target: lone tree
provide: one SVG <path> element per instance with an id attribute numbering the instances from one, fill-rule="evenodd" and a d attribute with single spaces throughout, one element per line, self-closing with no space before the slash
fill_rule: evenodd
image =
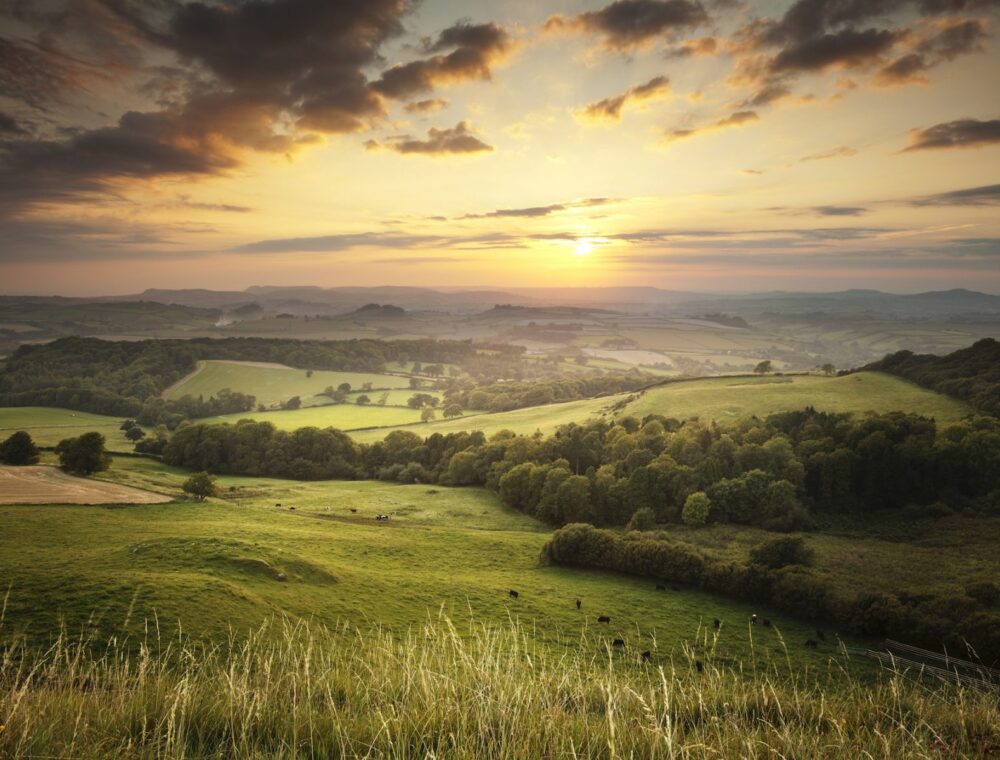
<path id="1" fill-rule="evenodd" d="M 88 475 L 109 469 L 111 462 L 111 457 L 105 450 L 105 437 L 97 432 L 88 432 L 76 438 L 70 438 L 60 441 L 55 450 L 59 457 L 61 467 L 71 473 L 82 475 Z"/>
<path id="2" fill-rule="evenodd" d="M 421 413 L 421 422 L 427 422 L 431 421 L 435 419 L 436 413 L 434 409 L 430 407 L 425 407 Z"/>
<path id="3" fill-rule="evenodd" d="M 754 370 L 754 373 L 762 375 L 766 374 L 772 371 L 772 362 L 769 360 L 764 360 L 757 364 Z"/>
<path id="4" fill-rule="evenodd" d="M 133 426 L 125 431 L 125 437 L 130 441 L 135 442 L 145 437 L 145 433 L 139 426 Z"/>
<path id="5" fill-rule="evenodd" d="M 831 363 L 826 363 L 821 366 L 821 371 L 825 374 L 829 376 L 834 374 L 836 370 L 835 366 Z"/>
<path id="6" fill-rule="evenodd" d="M 11 465 L 33 465 L 39 461 L 39 450 L 28 433 L 24 431 L 17 431 L 0 444 L 0 462 Z"/>
<path id="7" fill-rule="evenodd" d="M 361 405 L 367 405 L 371 403 L 371 400 L 369 396 L 365 394 L 360 394 L 356 399 L 356 404 Z"/>
<path id="8" fill-rule="evenodd" d="M 216 494 L 216 478 L 207 472 L 200 472 L 189 477 L 184 483 L 182 489 L 185 493 L 195 497 L 201 501 Z"/>
<path id="9" fill-rule="evenodd" d="M 452 418 L 457 417 L 462 415 L 462 408 L 459 404 L 455 403 L 451 403 L 444 408 L 443 413 L 444 418 Z"/>
<path id="10" fill-rule="evenodd" d="M 348 382 L 343 382 L 338 385 L 338 390 L 346 394 L 351 392 L 352 388 L 351 384 Z"/>
<path id="11" fill-rule="evenodd" d="M 296 410 L 300 408 L 302 404 L 300 396 L 297 395 L 290 398 L 283 403 L 283 408 L 287 410 Z"/>

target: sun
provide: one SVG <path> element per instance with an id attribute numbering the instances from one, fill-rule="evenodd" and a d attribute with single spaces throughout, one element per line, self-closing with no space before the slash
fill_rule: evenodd
<path id="1" fill-rule="evenodd" d="M 574 254 L 578 256 L 586 256 L 592 252 L 594 245 L 593 241 L 588 238 L 580 238 L 575 241 L 574 248 Z"/>

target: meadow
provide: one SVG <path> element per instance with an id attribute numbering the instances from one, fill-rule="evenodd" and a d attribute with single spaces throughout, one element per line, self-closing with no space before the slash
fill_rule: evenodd
<path id="1" fill-rule="evenodd" d="M 64 439 L 79 436 L 87 432 L 96 431 L 105 436 L 107 448 L 114 451 L 127 452 L 133 450 L 133 443 L 127 439 L 119 428 L 123 420 L 119 418 L 63 409 L 44 407 L 0 407 L 0 440 L 19 430 L 29 431 L 37 446 L 54 446 Z"/>
<path id="2" fill-rule="evenodd" d="M 328 399 L 313 399 L 328 387 L 336 388 L 345 381 L 359 391 L 365 383 L 371 383 L 374 389 L 407 389 L 409 384 L 408 377 L 397 375 L 316 370 L 309 372 L 280 365 L 263 363 L 209 360 L 200 362 L 196 370 L 164 392 L 164 398 L 175 399 L 188 395 L 210 397 L 225 388 L 238 392 L 255 396 L 257 403 L 268 406 L 280 403 L 298 395 L 304 403 L 328 403 Z"/>

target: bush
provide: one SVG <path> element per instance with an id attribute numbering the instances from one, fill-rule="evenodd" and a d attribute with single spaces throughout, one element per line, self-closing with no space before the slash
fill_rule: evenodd
<path id="1" fill-rule="evenodd" d="M 708 520 L 711 508 L 711 502 L 708 496 L 703 492 L 696 492 L 687 497 L 682 513 L 682 521 L 688 525 L 705 525 Z"/>
<path id="2" fill-rule="evenodd" d="M 968 596 L 985 605 L 990 606 L 1000 603 L 1000 589 L 995 582 L 988 581 L 983 581 L 970 584 L 966 587 L 966 592 Z"/>
<path id="3" fill-rule="evenodd" d="M 807 546 L 803 538 L 799 537 L 783 537 L 770 540 L 763 543 L 751 550 L 749 558 L 751 563 L 773 569 L 777 569 L 791 565 L 811 565 L 815 556 L 813 550 Z"/>
<path id="4" fill-rule="evenodd" d="M 35 445 L 30 435 L 24 431 L 17 431 L 0 444 L 0 462 L 11 465 L 33 465 L 39 461 L 39 450 Z"/>
<path id="5" fill-rule="evenodd" d="M 647 531 L 652 529 L 655 525 L 655 513 L 647 507 L 636 510 L 626 527 L 626 531 Z"/>

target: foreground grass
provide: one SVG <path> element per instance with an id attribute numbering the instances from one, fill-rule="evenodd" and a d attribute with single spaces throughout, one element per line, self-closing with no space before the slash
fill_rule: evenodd
<path id="1" fill-rule="evenodd" d="M 272 620 L 250 634 L 213 645 L 151 630 L 142 642 L 79 643 L 63 636 L 45 651 L 7 650 L 0 661 L 0 756 L 11 758 L 65 757 L 80 758 L 497 758 L 888 758 L 988 757 L 1000 750 L 1000 716 L 995 695 L 924 679 L 907 672 L 887 672 L 875 683 L 857 681 L 842 667 L 846 654 L 829 660 L 820 668 L 798 673 L 779 665 L 735 669 L 713 663 L 711 638 L 702 638 L 703 655 L 689 649 L 672 657 L 661 657 L 653 644 L 651 661 L 644 662 L 635 651 L 613 652 L 603 642 L 584 633 L 567 638 L 560 650 L 538 644 L 531 631 L 514 623 L 456 627 L 439 616 L 396 636 L 378 628 L 334 628 Z"/>

